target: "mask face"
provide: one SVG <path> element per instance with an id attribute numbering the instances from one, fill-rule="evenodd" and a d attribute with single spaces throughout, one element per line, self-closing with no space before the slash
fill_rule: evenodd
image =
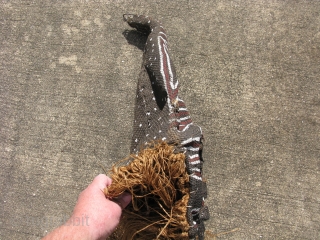
<path id="1" fill-rule="evenodd" d="M 133 134 L 131 145 L 131 153 L 138 156 L 146 149 L 152 147 L 158 147 L 157 142 L 162 142 L 159 146 L 163 144 L 167 146 L 172 146 L 173 154 L 184 153 L 184 162 L 183 167 L 188 177 L 188 200 L 185 211 L 185 217 L 188 231 L 182 234 L 187 236 L 191 239 L 198 237 L 198 239 L 204 239 L 204 235 L 205 229 L 203 221 L 209 219 L 209 213 L 208 209 L 204 204 L 204 200 L 207 196 L 207 188 L 205 183 L 202 178 L 202 169 L 203 165 L 202 152 L 202 146 L 203 137 L 201 128 L 193 124 L 189 113 L 183 100 L 179 97 L 178 92 L 179 85 L 174 66 L 170 58 L 168 49 L 166 32 L 160 23 L 146 16 L 138 15 L 125 14 L 124 19 L 130 26 L 147 35 L 148 35 L 143 55 L 143 60 L 136 93 L 136 102 L 134 119 Z"/>

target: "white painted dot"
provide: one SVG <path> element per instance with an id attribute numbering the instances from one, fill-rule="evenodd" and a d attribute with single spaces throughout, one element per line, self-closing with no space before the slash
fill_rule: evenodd
<path id="1" fill-rule="evenodd" d="M 163 131 L 159 130 L 159 134 L 160 133 Z"/>
<path id="2" fill-rule="evenodd" d="M 150 134 L 146 134 L 146 137 L 150 136 L 148 135 Z"/>
<path id="3" fill-rule="evenodd" d="M 166 140 L 166 137 L 163 137 L 162 139 L 163 141 Z"/>
<path id="4" fill-rule="evenodd" d="M 150 41 L 152 41 L 152 38 L 150 38 Z"/>
<path id="5" fill-rule="evenodd" d="M 148 115 L 149 117 L 150 113 L 148 110 L 146 114 L 147 115 Z"/>
<path id="6" fill-rule="evenodd" d="M 156 57 L 153 59 L 156 60 Z"/>
<path id="7" fill-rule="evenodd" d="M 154 111 L 157 111 L 157 108 L 154 108 Z"/>
<path id="8" fill-rule="evenodd" d="M 140 122 L 139 127 L 142 127 L 142 124 Z"/>
<path id="9" fill-rule="evenodd" d="M 155 97 L 151 98 L 155 101 L 156 100 Z"/>
<path id="10" fill-rule="evenodd" d="M 138 142 L 138 139 L 135 139 L 135 142 Z"/>
<path id="11" fill-rule="evenodd" d="M 154 136 L 154 139 L 156 139 L 156 136 Z"/>

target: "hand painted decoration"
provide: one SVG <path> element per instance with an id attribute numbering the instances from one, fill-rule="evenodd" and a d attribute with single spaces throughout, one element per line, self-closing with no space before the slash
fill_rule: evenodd
<path id="1" fill-rule="evenodd" d="M 137 153 L 146 144 L 155 140 L 162 140 L 171 143 L 178 144 L 180 151 L 185 153 L 186 157 L 186 168 L 190 178 L 190 195 L 187 212 L 187 219 L 190 227 L 189 234 L 190 239 L 198 237 L 198 239 L 204 239 L 204 233 L 205 229 L 203 221 L 209 219 L 209 213 L 208 209 L 204 204 L 204 200 L 207 196 L 207 190 L 206 183 L 202 181 L 202 169 L 203 165 L 202 152 L 202 143 L 203 137 L 201 128 L 193 124 L 188 111 L 184 102 L 178 95 L 178 82 L 174 66 L 169 56 L 167 42 L 167 36 L 164 29 L 160 23 L 146 16 L 138 15 L 125 14 L 124 19 L 130 26 L 144 33 L 148 34 L 143 56 L 143 61 L 138 83 L 133 136 L 131 147 L 131 153 Z"/>

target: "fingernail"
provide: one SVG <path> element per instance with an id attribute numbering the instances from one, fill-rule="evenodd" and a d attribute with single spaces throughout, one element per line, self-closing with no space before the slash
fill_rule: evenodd
<path id="1" fill-rule="evenodd" d="M 130 203 L 131 199 L 131 194 L 126 192 L 123 193 L 116 198 L 115 198 L 111 200 L 118 204 L 121 208 L 122 209 L 123 209 Z"/>

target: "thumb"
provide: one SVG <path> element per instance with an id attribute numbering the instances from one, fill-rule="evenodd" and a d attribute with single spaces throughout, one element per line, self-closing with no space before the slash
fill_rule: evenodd
<path id="1" fill-rule="evenodd" d="M 131 198 L 132 198 L 131 194 L 127 192 L 123 192 L 122 194 L 117 197 L 112 199 L 112 201 L 116 202 L 121 208 L 122 209 L 123 209 L 131 202 Z"/>

